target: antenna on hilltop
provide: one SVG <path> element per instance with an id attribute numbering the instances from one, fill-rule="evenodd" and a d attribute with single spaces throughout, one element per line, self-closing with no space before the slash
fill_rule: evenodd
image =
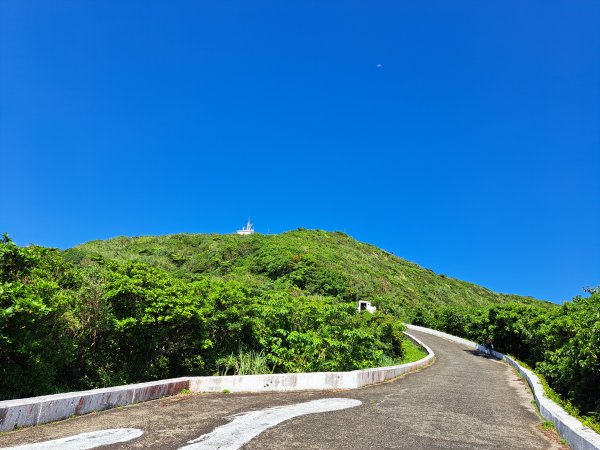
<path id="1" fill-rule="evenodd" d="M 250 219 L 249 217 L 246 227 L 242 227 L 242 228 L 243 229 L 235 231 L 240 235 L 251 235 L 255 232 L 252 224 Z"/>

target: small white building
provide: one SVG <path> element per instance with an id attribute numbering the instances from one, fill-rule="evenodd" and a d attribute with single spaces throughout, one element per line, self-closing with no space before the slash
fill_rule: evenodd
<path id="1" fill-rule="evenodd" d="M 361 301 L 358 301 L 358 312 L 361 312 L 366 311 L 370 313 L 375 313 L 377 308 L 376 307 L 371 305 L 371 302 L 363 300 L 359 300 Z"/>
<path id="2" fill-rule="evenodd" d="M 253 225 L 249 218 L 247 225 L 240 230 L 237 230 L 237 234 L 242 235 L 250 235 L 254 234 L 254 230 Z"/>

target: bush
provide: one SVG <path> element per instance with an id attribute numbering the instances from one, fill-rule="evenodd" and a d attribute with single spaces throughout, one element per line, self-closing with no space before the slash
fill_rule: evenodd
<path id="1" fill-rule="evenodd" d="M 73 381 L 73 374 L 70 369 L 76 358 L 78 343 L 76 339 L 79 323 L 73 312 L 76 299 L 73 291 L 68 288 L 73 282 L 71 269 L 64 264 L 58 252 L 34 247 L 23 249 L 17 247 L 5 235 L 0 245 L 0 398 L 11 398 L 49 393 L 67 388 Z"/>

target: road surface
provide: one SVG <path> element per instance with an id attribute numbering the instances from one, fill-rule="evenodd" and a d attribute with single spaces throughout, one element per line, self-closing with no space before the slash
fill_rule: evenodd
<path id="1" fill-rule="evenodd" d="M 436 363 L 427 368 L 381 385 L 346 391 L 267 394 L 207 394 L 183 395 L 93 414 L 0 435 L 0 448 L 36 443 L 87 433 L 119 428 L 141 430 L 144 434 L 128 441 L 101 447 L 107 449 L 180 449 L 227 448 L 262 449 L 367 449 L 380 448 L 417 449 L 551 449 L 562 448 L 540 431 L 540 420 L 535 411 L 529 390 L 508 365 L 480 354 L 473 350 L 431 335 L 410 331 L 436 352 Z M 236 442 L 227 444 L 228 435 Z"/>

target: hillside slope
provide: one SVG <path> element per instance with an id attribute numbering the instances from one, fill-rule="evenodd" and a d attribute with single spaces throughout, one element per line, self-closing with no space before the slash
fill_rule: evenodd
<path id="1" fill-rule="evenodd" d="M 548 304 L 529 297 L 499 294 L 480 286 L 435 273 L 371 245 L 359 242 L 343 233 L 300 229 L 276 235 L 255 234 L 251 236 L 204 234 L 183 234 L 129 238 L 120 237 L 103 241 L 92 241 L 67 251 L 67 257 L 74 261 L 95 257 L 118 261 L 139 261 L 158 267 L 181 279 L 194 280 L 208 276 L 241 281 L 258 290 L 282 289 L 293 292 L 337 297 L 346 301 L 370 300 L 379 308 L 409 320 L 417 310 L 441 305 L 456 306 L 480 306 L 510 302 Z"/>

